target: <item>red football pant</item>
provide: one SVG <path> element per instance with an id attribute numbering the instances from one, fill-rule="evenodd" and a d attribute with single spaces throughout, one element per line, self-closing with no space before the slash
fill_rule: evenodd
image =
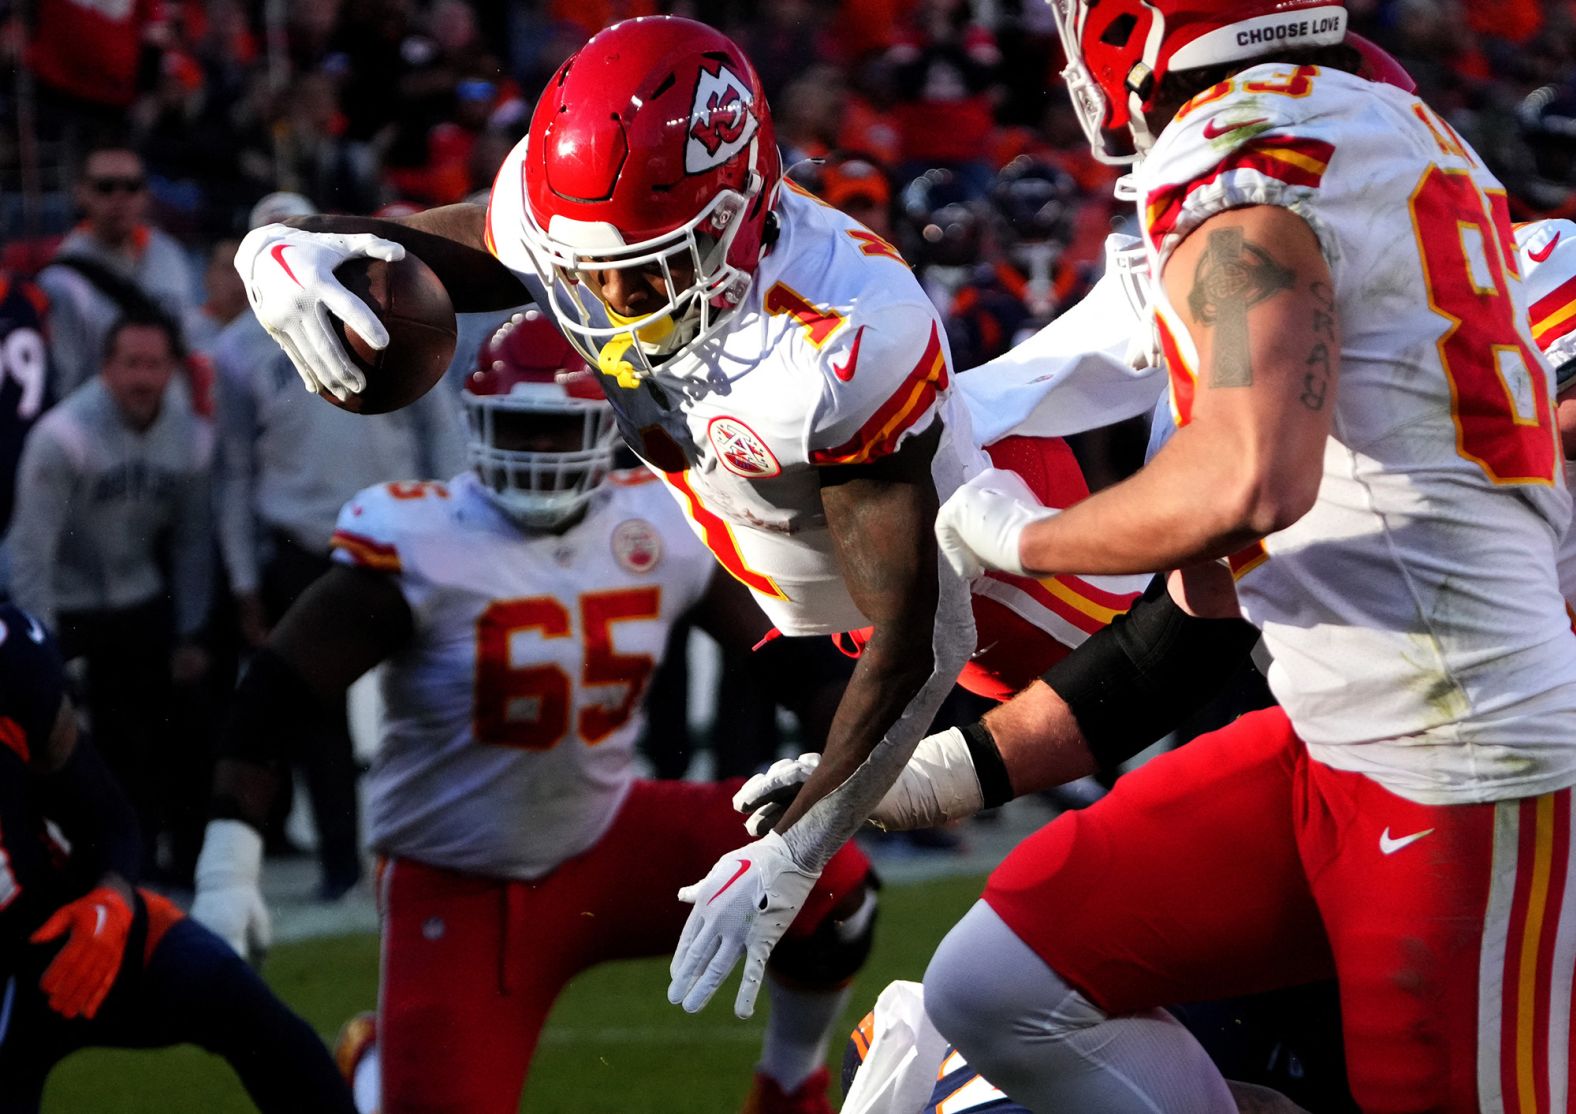
<path id="1" fill-rule="evenodd" d="M 559 991 L 576 974 L 602 961 L 669 954 L 676 944 L 690 907 L 677 901 L 676 890 L 704 876 L 719 857 L 749 840 L 730 799 L 742 780 L 723 783 L 637 782 L 607 834 L 594 847 L 535 882 L 509 882 L 442 870 L 407 859 L 390 860 L 381 876 L 382 951 L 378 1038 L 383 1113 L 514 1114 L 543 1023 Z M 832 860 L 787 935 L 810 933 L 868 875 L 869 863 L 851 843 Z"/>
<path id="2" fill-rule="evenodd" d="M 1563 908 L 1570 877 L 1571 791 L 1478 805 L 1423 806 L 1393 795 L 1371 779 L 1314 763 L 1279 708 L 1253 713 L 1125 776 L 1108 797 L 1085 811 L 1065 814 L 1021 844 L 992 875 L 983 899 L 1064 979 L 1111 1014 L 1248 993 L 1335 976 L 1339 980 L 1351 1087 L 1369 1114 L 1428 1111 L 1524 1114 L 1567 1110 L 1576 925 Z"/>

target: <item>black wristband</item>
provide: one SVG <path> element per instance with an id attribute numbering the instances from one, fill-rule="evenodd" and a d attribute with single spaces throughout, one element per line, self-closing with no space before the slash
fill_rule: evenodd
<path id="1" fill-rule="evenodd" d="M 988 728 L 978 721 L 959 728 L 967 745 L 981 789 L 983 809 L 998 807 L 1013 799 L 1014 795 L 1004 760 Z"/>
<path id="2" fill-rule="evenodd" d="M 1258 630 L 1242 619 L 1205 619 L 1189 615 L 1171 598 L 1164 575 L 1156 577 L 1132 608 L 1047 671 L 1043 679 L 1068 704 L 1099 767 L 1112 769 L 1171 731 L 1219 692 L 1258 640 Z"/>

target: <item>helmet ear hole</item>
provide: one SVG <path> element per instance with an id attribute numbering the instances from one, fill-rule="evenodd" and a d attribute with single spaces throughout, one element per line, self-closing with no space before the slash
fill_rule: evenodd
<path id="1" fill-rule="evenodd" d="M 1100 36 L 1101 43 L 1117 48 L 1125 47 L 1137 25 L 1137 17 L 1131 13 L 1122 13 L 1112 20 Z"/>

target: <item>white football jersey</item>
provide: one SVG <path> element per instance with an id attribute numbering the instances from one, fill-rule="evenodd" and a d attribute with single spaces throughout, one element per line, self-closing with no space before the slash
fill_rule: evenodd
<path id="1" fill-rule="evenodd" d="M 713 568 L 672 504 L 645 472 L 615 473 L 594 497 L 583 520 L 562 534 L 525 532 L 499 509 L 469 472 L 448 483 L 397 483 L 366 489 L 344 506 L 333 539 L 335 560 L 389 572 L 410 607 L 415 629 L 407 647 L 382 665 L 380 685 L 385 708 L 380 744 L 368 781 L 369 840 L 376 850 L 446 868 L 505 878 L 535 879 L 596 842 L 609 826 L 633 779 L 634 746 L 641 729 L 640 700 L 675 620 L 702 596 Z"/>
<path id="2" fill-rule="evenodd" d="M 1341 329 L 1340 373 L 1319 498 L 1307 516 L 1233 560 L 1244 615 L 1259 627 L 1274 658 L 1269 683 L 1315 758 L 1337 768 L 1363 772 L 1404 797 L 1426 803 L 1495 799 L 1547 792 L 1576 782 L 1576 648 L 1555 576 L 1554 548 L 1571 514 L 1552 417 L 1550 373 L 1532 339 L 1504 190 L 1451 128 L 1414 96 L 1337 71 L 1266 63 L 1202 93 L 1181 110 L 1138 169 L 1139 200 L 1155 275 L 1185 234 L 1216 213 L 1246 205 L 1283 205 L 1308 221 L 1330 266 Z M 1179 311 L 1157 291 L 1156 332 L 1171 375 L 1173 405 L 1180 423 L 1189 417 L 1198 362 Z"/>
<path id="3" fill-rule="evenodd" d="M 717 338 L 670 357 L 651 378 L 632 389 L 602 376 L 626 441 L 671 488 L 697 534 L 729 572 L 749 587 L 774 624 L 787 635 L 830 634 L 870 626 L 845 589 L 820 500 L 816 469 L 823 464 L 858 464 L 892 453 L 907 437 L 925 431 L 939 415 L 946 427 L 933 470 L 941 499 L 985 464 L 971 433 L 966 412 L 952 397 L 950 356 L 941 319 L 893 246 L 850 218 L 785 181 L 776 209 L 779 235 L 755 274 L 743 304 Z M 498 172 L 489 207 L 489 241 L 496 255 L 536 293 L 542 288 L 525 245 L 499 231 L 521 226 L 524 140 Z"/>
<path id="4" fill-rule="evenodd" d="M 1576 364 L 1576 222 L 1559 218 L 1517 225 L 1516 236 L 1522 272 L 1525 277 L 1533 337 L 1554 369 Z M 1559 582 L 1568 607 L 1576 609 L 1576 530 L 1567 529 L 1558 551 Z M 1565 461 L 1566 486 L 1576 485 L 1576 461 Z"/>
<path id="5" fill-rule="evenodd" d="M 650 379 L 631 389 L 604 375 L 602 381 L 626 441 L 664 481 L 699 537 L 726 570 L 746 585 L 776 627 L 788 635 L 833 634 L 871 626 L 847 591 L 821 503 L 818 468 L 879 460 L 939 418 L 944 429 L 931 468 L 940 501 L 987 464 L 954 381 L 943 324 L 905 262 L 886 240 L 787 181 L 775 208 L 779 236 L 758 267 L 742 306 L 715 338 L 670 357 Z M 993 573 L 973 588 L 1073 648 L 1131 602 L 1131 583 L 1057 576 L 1045 583 Z M 487 241 L 494 254 L 518 276 L 540 305 L 551 305 L 525 244 L 505 231 L 522 227 L 524 139 L 498 171 L 489 205 Z M 1043 393 L 1031 389 L 1011 399 L 1026 420 Z"/>

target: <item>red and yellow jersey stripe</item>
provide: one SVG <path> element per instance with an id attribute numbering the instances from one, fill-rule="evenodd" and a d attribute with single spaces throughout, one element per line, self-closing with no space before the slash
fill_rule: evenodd
<path id="1" fill-rule="evenodd" d="M 790 599 L 772 578 L 751 568 L 746 561 L 728 523 L 703 503 L 693 488 L 686 471 L 671 471 L 663 474 L 667 482 L 678 495 L 687 513 L 700 529 L 703 542 L 726 571 L 748 587 L 759 594 L 786 601 Z"/>
<path id="2" fill-rule="evenodd" d="M 331 537 L 330 546 L 343 552 L 349 557 L 352 564 L 381 571 L 399 573 L 403 568 L 396 548 L 393 544 L 381 542 L 340 528 Z"/>
<path id="3" fill-rule="evenodd" d="M 1576 330 L 1576 276 L 1573 276 L 1533 304 L 1529 313 L 1534 341 L 1544 349 L 1554 341 Z"/>
<path id="4" fill-rule="evenodd" d="M 1251 543 L 1237 552 L 1228 555 L 1226 559 L 1228 567 L 1234 580 L 1239 579 L 1258 567 L 1270 558 L 1262 540 Z"/>
<path id="5" fill-rule="evenodd" d="M 921 357 L 905 377 L 899 387 L 875 412 L 850 439 L 834 448 L 811 450 L 808 461 L 816 466 L 864 463 L 894 453 L 904 434 L 926 414 L 949 385 L 946 355 L 937 323 L 932 322 L 930 336 Z"/>
<path id="6" fill-rule="evenodd" d="M 1165 186 L 1151 192 L 1145 203 L 1146 220 L 1151 242 L 1158 244 L 1173 231 L 1184 213 L 1188 198 L 1196 191 L 1211 185 L 1228 173 L 1251 170 L 1293 186 L 1318 187 L 1334 153 L 1334 146 L 1324 141 L 1303 137 L 1266 134 L 1253 137 L 1232 151 L 1208 173 L 1183 183 Z"/>
<path id="7" fill-rule="evenodd" d="M 1197 372 L 1186 358 L 1166 314 L 1157 312 L 1155 316 L 1156 330 L 1166 365 L 1171 387 L 1173 408 L 1178 427 L 1184 426 L 1191 421 L 1197 378 Z"/>
<path id="8" fill-rule="evenodd" d="M 1119 615 L 1125 613 L 1137 598 L 1138 593 L 1113 593 L 1079 577 L 1068 574 L 1059 574 L 1039 580 L 1018 577 L 1003 573 L 991 573 L 990 576 L 1017 587 L 1038 603 L 1086 635 L 1097 633 Z"/>

